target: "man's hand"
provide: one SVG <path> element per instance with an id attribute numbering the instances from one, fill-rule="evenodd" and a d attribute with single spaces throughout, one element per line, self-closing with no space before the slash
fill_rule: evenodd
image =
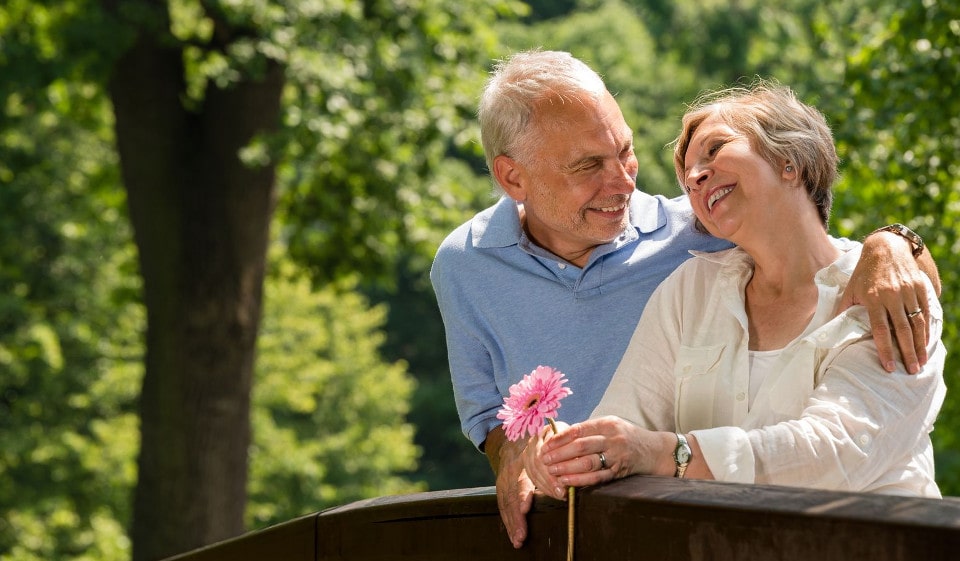
<path id="1" fill-rule="evenodd" d="M 506 438 L 501 426 L 489 432 L 484 446 L 484 450 L 496 474 L 496 487 L 498 506 L 502 520 L 507 530 L 509 539 L 515 548 L 520 548 L 527 537 L 526 515 L 531 509 L 535 488 L 523 468 L 522 454 L 526 444 L 525 440 L 510 442 Z"/>
<path id="2" fill-rule="evenodd" d="M 931 267 L 937 287 L 936 266 L 926 252 L 920 256 L 923 271 L 913 256 L 909 243 L 898 235 L 887 232 L 878 232 L 869 236 L 864 242 L 861 256 L 839 306 L 839 312 L 853 305 L 863 304 L 867 309 L 873 334 L 882 366 L 889 372 L 895 371 L 895 354 L 893 340 L 895 336 L 907 372 L 916 373 L 926 361 L 928 302 L 923 274 L 929 275 Z"/>

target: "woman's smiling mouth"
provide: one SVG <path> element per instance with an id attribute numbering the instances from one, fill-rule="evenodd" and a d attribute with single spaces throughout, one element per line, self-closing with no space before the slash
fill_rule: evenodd
<path id="1" fill-rule="evenodd" d="M 708 199 L 707 204 L 708 211 L 712 209 L 716 203 L 728 194 L 734 190 L 734 186 L 726 186 L 718 189 L 712 193 Z"/>

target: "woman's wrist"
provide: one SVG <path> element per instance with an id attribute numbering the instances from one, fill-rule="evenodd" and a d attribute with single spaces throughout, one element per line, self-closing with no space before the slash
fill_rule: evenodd
<path id="1" fill-rule="evenodd" d="M 677 437 L 676 433 L 668 432 L 658 432 L 658 448 L 661 452 L 655 455 L 658 458 L 654 473 L 656 475 L 672 477 L 676 474 L 677 467 L 675 457 L 675 452 L 677 444 Z"/>

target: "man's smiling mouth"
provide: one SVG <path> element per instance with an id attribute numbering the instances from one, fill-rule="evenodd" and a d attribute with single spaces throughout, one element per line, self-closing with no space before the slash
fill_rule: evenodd
<path id="1" fill-rule="evenodd" d="M 596 209 L 603 212 L 617 212 L 621 211 L 626 208 L 627 204 L 625 202 L 616 206 L 606 207 L 600 207 Z"/>

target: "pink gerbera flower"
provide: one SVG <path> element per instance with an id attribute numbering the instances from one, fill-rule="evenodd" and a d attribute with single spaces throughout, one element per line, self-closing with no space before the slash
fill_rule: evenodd
<path id="1" fill-rule="evenodd" d="M 540 365 L 519 382 L 510 387 L 509 396 L 504 399 L 504 407 L 498 411 L 497 418 L 504 420 L 503 427 L 508 439 L 514 441 L 520 438 L 527 431 L 531 437 L 536 434 L 546 419 L 554 418 L 560 405 L 560 400 L 573 392 L 564 386 L 567 381 L 563 373 L 548 366 Z"/>

